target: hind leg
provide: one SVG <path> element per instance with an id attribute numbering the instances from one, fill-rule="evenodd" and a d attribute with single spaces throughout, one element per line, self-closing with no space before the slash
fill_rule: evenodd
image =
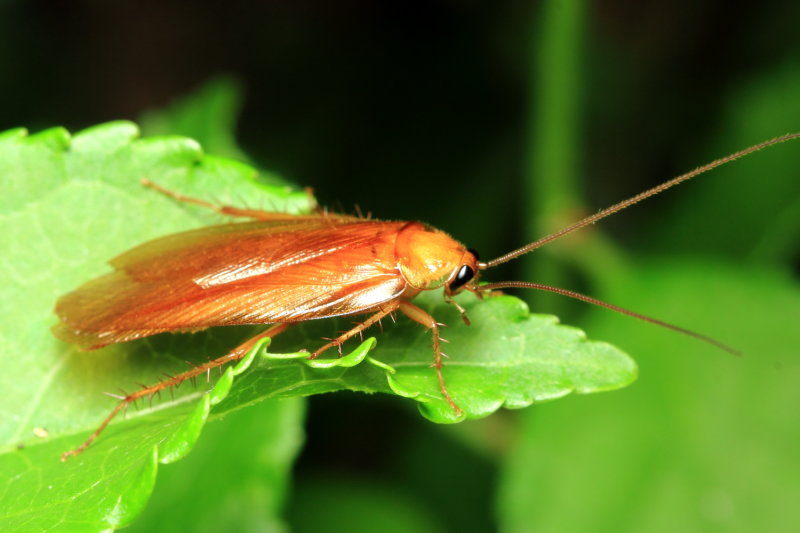
<path id="1" fill-rule="evenodd" d="M 104 430 L 117 414 L 131 403 L 141 398 L 150 397 L 169 387 L 177 386 L 184 381 L 193 379 L 200 375 L 209 373 L 212 369 L 220 367 L 231 362 L 237 361 L 245 356 L 257 341 L 267 337 L 272 338 L 287 329 L 290 324 L 283 323 L 274 325 L 265 331 L 249 339 L 223 356 L 201 365 L 196 366 L 190 370 L 167 379 L 151 386 L 145 387 L 133 393 L 120 398 L 120 402 L 116 406 L 89 437 L 86 441 L 76 448 L 61 454 L 61 462 L 66 461 L 69 457 L 77 455 L 84 451 Z"/>
<path id="2" fill-rule="evenodd" d="M 256 219 L 256 220 L 275 221 L 290 220 L 295 221 L 304 216 L 315 216 L 313 215 L 293 215 L 256 209 L 239 208 L 234 206 L 220 205 L 201 199 L 183 195 L 183 194 L 173 191 L 153 182 L 146 178 L 142 178 L 141 183 L 145 186 L 153 189 L 178 202 L 188 203 L 201 206 L 224 215 Z M 310 206 L 317 206 L 310 189 L 306 189 L 309 199 Z"/>

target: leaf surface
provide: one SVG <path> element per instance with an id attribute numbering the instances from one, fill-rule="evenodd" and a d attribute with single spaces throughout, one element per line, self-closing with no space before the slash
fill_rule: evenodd
<path id="1" fill-rule="evenodd" d="M 119 418 L 89 450 L 64 464 L 58 461 L 60 453 L 81 443 L 115 404 L 102 391 L 130 390 L 186 369 L 186 361 L 197 363 L 223 354 L 258 328 L 220 328 L 192 335 L 163 335 L 83 353 L 53 338 L 48 329 L 56 322 L 51 310 L 57 297 L 90 278 L 107 271 L 106 261 L 138 243 L 173 232 L 225 221 L 219 215 L 201 207 L 177 203 L 139 184 L 143 177 L 184 194 L 227 204 L 301 212 L 309 207 L 306 193 L 258 181 L 251 166 L 203 154 L 197 142 L 182 137 L 139 138 L 136 125 L 117 121 L 71 135 L 59 128 L 29 136 L 23 129 L 0 134 L 0 172 L 8 186 L 0 201 L 2 285 L 0 289 L 0 349 L 0 382 L 5 396 L 0 411 L 0 480 L 0 530 L 20 531 L 58 527 L 87 531 L 113 528 L 128 524 L 141 512 L 152 490 L 159 464 L 173 462 L 186 455 L 201 435 L 205 421 L 269 398 L 289 398 L 344 389 L 395 394 L 415 399 L 426 417 L 439 422 L 456 422 L 454 413 L 440 396 L 432 362 L 429 332 L 401 318 L 396 326 L 387 323 L 376 348 L 373 339 L 347 346 L 351 355 L 329 361 L 309 361 L 303 356 L 279 356 L 317 347 L 323 337 L 350 326 L 351 319 L 317 321 L 292 328 L 270 347 L 225 373 L 220 383 L 182 386 L 171 399 L 168 394 Z M 470 418 L 484 417 L 502 406 L 520 407 L 577 392 L 586 393 L 620 388 L 635 379 L 637 369 L 629 357 L 606 343 L 587 341 L 581 331 L 558 324 L 554 317 L 531 315 L 521 301 L 504 295 L 481 302 L 468 295 L 460 299 L 475 324 L 468 328 L 436 292 L 421 296 L 419 303 L 450 327 L 444 335 L 451 341 L 445 374 L 451 393 Z"/>
<path id="2" fill-rule="evenodd" d="M 788 531 L 800 528 L 800 514 L 793 504 L 800 496 L 800 468 L 796 451 L 800 436 L 800 417 L 795 407 L 800 401 L 800 360 L 797 356 L 800 336 L 792 320 L 800 314 L 800 286 L 774 270 L 727 265 L 719 262 L 662 258 L 658 263 L 639 264 L 605 291 L 604 297 L 716 335 L 743 351 L 744 357 L 732 357 L 695 340 L 598 311 L 593 313 L 586 329 L 604 332 L 631 350 L 641 354 L 641 378 L 635 387 L 588 402 L 576 399 L 555 403 L 523 414 L 519 437 L 504 466 L 498 503 L 503 531 L 719 531 Z M 579 501 L 581 513 L 572 512 Z"/>

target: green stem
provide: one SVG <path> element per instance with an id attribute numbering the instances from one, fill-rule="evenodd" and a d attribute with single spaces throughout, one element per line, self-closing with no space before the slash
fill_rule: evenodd
<path id="1" fill-rule="evenodd" d="M 578 172 L 581 149 L 580 145 L 581 111 L 579 102 L 581 98 L 583 33 L 586 7 L 584 0 L 547 0 L 542 5 L 541 11 L 535 15 L 539 38 L 533 40 L 531 98 L 529 121 L 530 140 L 528 154 L 530 223 L 528 230 L 532 238 L 557 229 L 562 225 L 553 226 L 564 213 L 581 205 Z"/>
<path id="2" fill-rule="evenodd" d="M 531 241 L 554 232 L 578 220 L 588 214 L 583 197 L 582 164 L 584 150 L 581 137 L 582 125 L 584 36 L 586 32 L 587 3 L 583 0 L 546 0 L 534 15 L 534 35 L 538 37 L 532 40 L 528 158 L 528 172 L 526 188 L 527 236 Z M 583 232 L 549 244 L 526 259 L 525 278 L 567 288 L 571 279 L 564 271 L 564 263 L 572 264 L 596 286 L 601 286 L 627 270 L 627 261 L 600 232 L 587 228 Z M 538 305 L 548 312 L 561 313 L 570 303 L 555 295 L 536 295 Z"/>
<path id="3" fill-rule="evenodd" d="M 586 2 L 582 0 L 547 0 L 533 14 L 533 33 L 530 72 L 531 70 L 527 175 L 525 196 L 526 222 L 526 236 L 532 241 L 557 229 L 576 219 L 582 205 L 579 182 L 580 155 L 582 60 Z M 555 284 L 564 279 L 554 258 L 548 254 L 537 253 L 526 259 L 524 271 L 535 280 Z M 548 311 L 556 311 L 547 301 Z M 552 295 L 541 295 L 546 301 Z M 559 300 L 553 299 L 551 303 L 557 305 Z"/>

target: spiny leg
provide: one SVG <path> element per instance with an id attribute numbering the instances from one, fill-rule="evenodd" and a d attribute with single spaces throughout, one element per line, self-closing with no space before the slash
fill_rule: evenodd
<path id="1" fill-rule="evenodd" d="M 428 313 L 419 307 L 407 301 L 401 301 L 399 304 L 399 310 L 413 320 L 421 324 L 431 330 L 433 339 L 434 359 L 434 366 L 436 370 L 441 393 L 445 399 L 453 409 L 458 417 L 463 414 L 462 409 L 456 404 L 450 395 L 446 387 L 442 369 L 443 364 L 442 360 L 441 343 L 441 337 L 439 331 L 440 324 Z"/>
<path id="2" fill-rule="evenodd" d="M 135 392 L 120 398 L 120 401 L 87 440 L 78 447 L 61 455 L 61 462 L 66 461 L 69 457 L 77 455 L 84 451 L 104 430 L 117 414 L 131 403 L 141 398 L 155 395 L 164 389 L 176 386 L 188 379 L 193 379 L 202 374 L 207 373 L 214 368 L 220 367 L 230 362 L 238 361 L 245 356 L 257 341 L 267 337 L 272 338 L 287 329 L 290 324 L 286 323 L 274 325 L 268 329 L 244 342 L 223 356 L 194 367 L 190 370 L 169 378 L 152 386 L 146 386 Z"/>
<path id="3" fill-rule="evenodd" d="M 381 309 L 364 321 L 358 324 L 353 328 L 345 332 L 335 339 L 332 340 L 311 354 L 308 358 L 314 359 L 330 348 L 335 346 L 339 347 L 343 343 L 354 336 L 362 333 L 362 332 L 392 313 L 398 309 L 400 305 L 397 301 L 391 301 L 383 306 Z"/>
<path id="4" fill-rule="evenodd" d="M 469 318 L 465 309 L 449 295 L 445 294 L 445 302 L 449 304 L 454 306 L 458 311 L 465 325 L 470 326 L 471 322 Z"/>
<path id="5" fill-rule="evenodd" d="M 184 195 L 166 188 L 146 178 L 142 178 L 141 183 L 145 186 L 149 187 L 179 202 L 195 204 L 209 209 L 224 215 L 249 218 L 268 221 L 272 220 L 279 221 L 290 217 L 295 220 L 298 217 L 284 213 L 253 209 L 239 208 L 234 206 L 220 205 L 201 199 Z M 316 207 L 316 202 L 313 198 L 313 193 L 310 189 L 305 190 L 309 196 L 309 204 Z"/>

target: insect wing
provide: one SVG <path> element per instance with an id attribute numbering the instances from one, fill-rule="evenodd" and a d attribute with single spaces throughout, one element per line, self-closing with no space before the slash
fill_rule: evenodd
<path id="1" fill-rule="evenodd" d="M 109 261 L 110 266 L 123 271 L 138 281 L 151 281 L 172 279 L 176 276 L 194 277 L 200 272 L 213 272 L 219 270 L 225 265 L 250 260 L 261 254 L 273 254 L 292 239 L 292 235 L 313 234 L 318 231 L 338 228 L 358 220 L 347 217 L 335 218 L 318 216 L 287 216 L 278 220 L 235 223 L 204 227 L 197 229 L 173 234 L 152 240 L 130 249 Z M 353 237 L 343 236 L 343 241 Z M 297 253 L 290 249 L 289 254 Z"/>
<path id="2" fill-rule="evenodd" d="M 356 313 L 369 310 L 398 296 L 406 286 L 395 264 L 394 242 L 402 223 L 319 216 L 284 221 L 252 222 L 208 227 L 165 237 L 139 246 L 110 261 L 116 270 L 89 282 L 59 300 L 55 311 L 63 321 L 53 329 L 62 340 L 93 348 L 168 331 L 194 330 L 221 325 L 290 322 Z"/>

